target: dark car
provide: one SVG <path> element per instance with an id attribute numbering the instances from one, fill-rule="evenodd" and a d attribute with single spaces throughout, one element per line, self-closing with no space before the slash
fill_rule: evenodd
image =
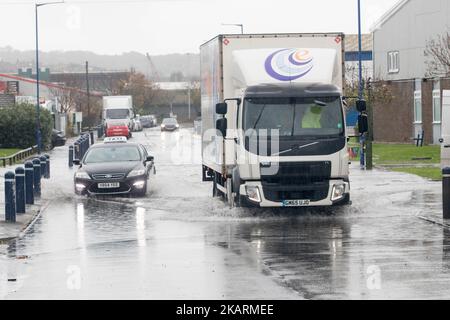
<path id="1" fill-rule="evenodd" d="M 51 139 L 51 147 L 52 149 L 59 146 L 64 146 L 66 142 L 66 138 L 62 132 L 54 129 L 52 130 Z"/>
<path id="2" fill-rule="evenodd" d="M 173 131 L 179 128 L 179 125 L 176 119 L 174 118 L 164 118 L 161 124 L 161 131 Z"/>
<path id="3" fill-rule="evenodd" d="M 153 116 L 147 115 L 145 116 L 141 116 L 140 119 L 141 123 L 144 128 L 150 128 L 154 126 L 154 120 Z"/>
<path id="4" fill-rule="evenodd" d="M 147 185 L 150 175 L 155 173 L 154 162 L 154 157 L 148 154 L 147 150 L 143 145 L 135 143 L 119 142 L 92 145 L 87 152 L 81 161 L 74 161 L 75 164 L 79 164 L 79 168 L 74 177 L 74 186 L 76 194 L 85 195 L 103 195 L 126 194 L 132 194 L 140 196 L 144 196 L 147 191 Z"/>

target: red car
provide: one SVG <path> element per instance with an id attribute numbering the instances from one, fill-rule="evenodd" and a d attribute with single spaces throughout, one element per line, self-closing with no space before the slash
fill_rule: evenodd
<path id="1" fill-rule="evenodd" d="M 124 136 L 130 138 L 131 136 L 131 132 L 126 124 L 116 124 L 112 125 L 108 125 L 106 129 L 106 137 L 119 136 Z"/>

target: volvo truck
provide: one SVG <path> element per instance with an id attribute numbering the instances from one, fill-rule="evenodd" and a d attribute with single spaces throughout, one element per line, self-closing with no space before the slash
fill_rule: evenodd
<path id="1" fill-rule="evenodd" d="M 200 46 L 201 63 L 202 166 L 202 181 L 211 181 L 213 196 L 222 196 L 233 206 L 284 207 L 343 205 L 350 203 L 349 162 L 343 96 L 344 72 L 344 33 L 328 33 L 324 34 L 278 34 L 220 35 Z"/>

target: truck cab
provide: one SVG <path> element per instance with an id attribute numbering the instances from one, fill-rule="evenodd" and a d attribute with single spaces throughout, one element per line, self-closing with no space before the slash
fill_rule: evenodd
<path id="1" fill-rule="evenodd" d="M 335 85 L 325 84 L 292 83 L 290 84 L 262 84 L 248 87 L 238 101 L 240 103 L 236 110 L 227 109 L 223 116 L 228 119 L 226 124 L 235 122 L 235 130 L 226 130 L 224 142 L 227 155 L 233 152 L 234 156 L 226 161 L 226 171 L 231 177 L 233 196 L 238 204 L 242 204 L 269 207 L 328 205 L 349 203 L 350 192 L 347 144 L 342 100 L 340 90 Z M 219 122 L 219 131 L 223 130 Z M 222 188 L 219 181 L 218 189 Z"/>
<path id="2" fill-rule="evenodd" d="M 202 92 L 202 177 L 204 181 L 213 181 L 213 195 L 222 195 L 233 206 L 286 207 L 342 205 L 350 203 L 350 190 L 346 127 L 343 104 L 344 62 L 344 35 L 340 33 L 321 34 L 280 34 L 220 35 L 201 46 Z"/>

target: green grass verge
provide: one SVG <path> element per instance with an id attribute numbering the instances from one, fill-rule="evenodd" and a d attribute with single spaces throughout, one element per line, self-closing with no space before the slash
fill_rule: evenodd
<path id="1" fill-rule="evenodd" d="M 432 167 L 433 168 L 423 167 L 405 167 L 401 168 L 393 168 L 390 170 L 398 172 L 403 172 L 417 175 L 426 178 L 433 180 L 442 180 L 442 178 L 441 169 Z"/>
<path id="2" fill-rule="evenodd" d="M 440 163 L 440 146 L 433 145 L 429 146 L 417 147 L 413 145 L 397 144 L 387 144 L 373 143 L 373 162 L 378 165 L 389 164 L 435 164 Z M 355 147 L 360 146 L 353 142 L 348 144 L 351 147 Z M 414 160 L 414 158 L 431 158 L 426 160 Z M 352 158 L 353 161 L 358 161 L 360 157 Z"/>
<path id="3" fill-rule="evenodd" d="M 12 148 L 10 149 L 0 149 L 0 157 L 7 157 L 12 155 L 22 150 L 20 149 L 16 149 Z"/>

